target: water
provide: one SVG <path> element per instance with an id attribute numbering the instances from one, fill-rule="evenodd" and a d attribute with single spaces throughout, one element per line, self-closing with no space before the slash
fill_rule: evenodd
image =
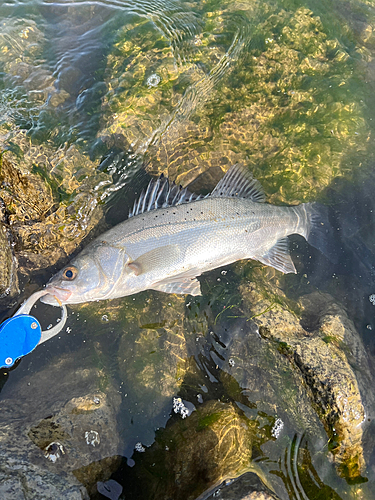
<path id="1" fill-rule="evenodd" d="M 4 235 L 0 246 L 5 270 L 1 278 L 1 320 L 7 317 L 90 239 L 127 217 L 128 210 L 151 177 L 162 173 L 197 192 L 209 193 L 231 163 L 244 162 L 261 182 L 270 202 L 285 205 L 317 200 L 328 205 L 334 234 L 331 245 L 332 262 L 297 237 L 291 238 L 291 250 L 298 274 L 284 276 L 255 262 L 240 262 L 201 277 L 203 296 L 192 298 L 147 291 L 132 297 L 70 307 L 66 330 L 1 374 L 1 432 L 0 490 L 8 498 L 24 484 L 34 492 L 43 484 L 45 498 L 143 498 L 156 499 L 241 498 L 250 493 L 288 499 L 374 499 L 374 303 L 369 299 L 374 292 L 374 94 L 375 7 L 372 1 L 249 1 L 165 2 L 14 0 L 0 4 L 0 147 L 3 153 L 0 190 Z M 34 312 L 45 326 L 53 322 L 57 312 L 39 304 Z M 45 455 L 52 452 L 61 454 L 54 463 Z"/>

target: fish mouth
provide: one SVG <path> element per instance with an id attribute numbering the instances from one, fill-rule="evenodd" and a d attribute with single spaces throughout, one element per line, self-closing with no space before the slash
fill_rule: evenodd
<path id="1" fill-rule="evenodd" d="M 66 304 L 72 293 L 72 292 L 66 289 L 61 288 L 53 286 L 51 287 L 46 287 L 47 294 L 43 296 L 40 300 L 42 303 L 54 306 L 60 306 L 65 303 Z"/>

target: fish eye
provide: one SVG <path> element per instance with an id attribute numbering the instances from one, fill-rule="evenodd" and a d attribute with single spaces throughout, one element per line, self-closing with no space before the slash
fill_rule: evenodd
<path id="1" fill-rule="evenodd" d="M 63 277 L 66 279 L 71 281 L 74 280 L 78 273 L 78 272 L 77 268 L 73 266 L 68 266 L 63 272 Z"/>

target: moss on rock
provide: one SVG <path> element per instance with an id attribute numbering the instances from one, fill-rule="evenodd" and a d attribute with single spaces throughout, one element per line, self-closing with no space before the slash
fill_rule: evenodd
<path id="1" fill-rule="evenodd" d="M 304 310 L 304 325 L 308 323 L 307 317 L 313 318 L 314 329 L 305 329 L 296 315 L 287 305 L 287 300 L 281 306 L 285 294 L 272 282 L 260 282 L 260 274 L 256 284 L 242 285 L 241 289 L 244 299 L 245 310 L 250 314 L 257 325 L 262 336 L 273 343 L 276 349 L 289 360 L 300 382 L 305 389 L 313 407 L 324 426 L 329 439 L 328 446 L 340 474 L 351 483 L 363 481 L 364 463 L 361 424 L 365 417 L 365 404 L 363 398 L 366 397 L 366 404 L 373 401 L 373 395 L 364 390 L 371 379 L 367 357 L 363 345 L 353 324 L 348 318 L 344 310 L 327 294 L 315 293 L 304 296 L 300 299 L 298 306 Z M 270 295 L 274 295 L 278 300 L 265 299 L 262 290 L 263 285 Z M 354 369 L 354 364 L 362 369 Z M 319 318 L 318 326 L 314 323 Z"/>

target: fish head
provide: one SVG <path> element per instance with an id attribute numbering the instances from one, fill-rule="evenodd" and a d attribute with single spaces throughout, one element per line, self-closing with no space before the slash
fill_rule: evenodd
<path id="1" fill-rule="evenodd" d="M 117 249 L 102 242 L 99 244 L 91 245 L 74 259 L 65 267 L 52 277 L 46 286 L 46 291 L 50 292 L 41 298 L 41 302 L 56 306 L 64 304 L 76 304 L 91 301 L 104 299 L 110 297 L 111 293 L 122 273 L 122 269 L 128 258 L 122 249 Z"/>
<path id="2" fill-rule="evenodd" d="M 40 299 L 42 302 L 48 304 L 57 306 L 63 304 L 71 304 L 85 302 L 89 300 L 95 300 L 90 298 L 96 294 L 101 282 L 99 270 L 94 260 L 89 256 L 86 255 L 73 260 L 65 267 L 52 277 L 46 286 L 46 291 L 50 292 Z"/>

